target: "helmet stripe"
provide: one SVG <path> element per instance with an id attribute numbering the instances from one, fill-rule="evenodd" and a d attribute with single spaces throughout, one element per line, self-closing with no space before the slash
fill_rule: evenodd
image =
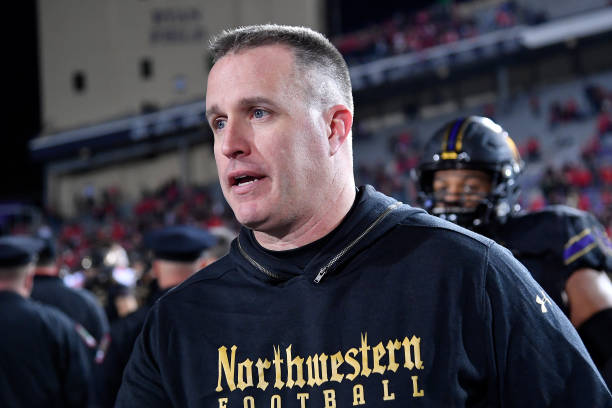
<path id="1" fill-rule="evenodd" d="M 465 130 L 469 124 L 472 120 L 472 117 L 467 117 L 463 122 L 458 133 L 457 140 L 455 147 L 455 152 L 460 152 L 462 149 L 462 141 L 464 134 Z"/>
<path id="2" fill-rule="evenodd" d="M 453 125 L 449 124 L 445 126 L 444 135 L 442 142 L 441 149 L 443 154 L 447 151 L 447 147 L 450 131 Z"/>
<path id="3" fill-rule="evenodd" d="M 458 119 L 453 126 L 448 139 L 448 143 L 446 149 L 448 151 L 455 151 L 455 145 L 457 137 L 457 134 L 464 119 L 462 118 L 463 119 Z"/>

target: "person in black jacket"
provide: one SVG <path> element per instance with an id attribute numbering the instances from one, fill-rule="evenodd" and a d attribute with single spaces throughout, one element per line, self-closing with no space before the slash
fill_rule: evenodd
<path id="1" fill-rule="evenodd" d="M 141 330 L 148 312 L 157 299 L 192 275 L 199 269 L 200 261 L 207 250 L 215 246 L 216 238 L 207 231 L 197 227 L 180 225 L 161 228 L 146 233 L 144 237 L 144 246 L 153 253 L 152 272 L 156 280 L 155 290 L 148 297 L 143 305 L 136 311 L 123 318 L 115 320 L 111 326 L 111 336 L 112 340 L 107 358 L 103 365 L 104 379 L 104 406 L 113 406 L 115 398 L 120 387 L 123 371 L 128 361 L 137 337 Z"/>
<path id="2" fill-rule="evenodd" d="M 32 286 L 34 262 L 37 252 L 40 248 L 39 241 L 26 237 L 1 237 L 0 242 L 0 325 L 2 334 L 0 336 L 0 406 L 9 408 L 34 407 L 88 407 L 90 394 L 91 368 L 85 344 L 79 336 L 75 322 L 58 310 L 28 299 Z"/>
<path id="3" fill-rule="evenodd" d="M 214 134 L 214 151 L 221 188 L 236 217 L 243 226 L 228 255 L 189 278 L 157 301 L 150 311 L 127 366 L 116 407 L 274 407 L 511 406 L 589 406 L 612 407 L 612 397 L 573 327 L 518 261 L 493 241 L 386 197 L 371 188 L 354 186 L 351 138 L 353 106 L 348 69 L 341 55 L 323 35 L 303 27 L 264 25 L 227 30 L 212 40 L 211 50 L 215 62 L 208 76 L 206 115 Z"/>
<path id="4" fill-rule="evenodd" d="M 612 383 L 612 283 L 607 273 L 612 273 L 612 245 L 603 227 L 591 214 L 565 206 L 552 206 L 530 213 L 520 211 L 517 201 L 520 190 L 518 180 L 523 167 L 523 163 L 513 141 L 502 127 L 486 117 L 471 116 L 454 119 L 436 131 L 426 145 L 418 169 L 420 196 L 424 207 L 434 214 L 480 233 L 507 247 L 527 268 L 553 301 L 558 304 L 571 320 L 610 387 Z"/>
<path id="5" fill-rule="evenodd" d="M 59 276 L 59 269 L 56 263 L 56 253 L 55 244 L 50 236 L 41 238 L 43 246 L 38 256 L 34 273 L 34 283 L 31 294 L 31 298 L 45 304 L 56 307 L 80 325 L 78 331 L 90 350 L 92 363 L 100 364 L 104 359 L 109 340 L 109 324 L 105 312 L 95 296 L 87 290 L 74 289 L 66 286 Z"/>

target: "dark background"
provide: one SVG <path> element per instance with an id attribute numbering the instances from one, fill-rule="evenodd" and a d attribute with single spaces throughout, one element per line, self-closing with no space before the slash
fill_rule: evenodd
<path id="1" fill-rule="evenodd" d="M 11 5 L 12 12 L 4 15 L 8 25 L 8 19 L 12 19 L 13 25 L 5 35 L 4 65 L 7 70 L 4 75 L 4 82 L 9 90 L 4 96 L 8 110 L 4 120 L 8 127 L 4 129 L 0 151 L 0 173 L 1 177 L 0 202 L 17 201 L 41 204 L 42 196 L 42 173 L 41 166 L 30 162 L 28 151 L 28 142 L 39 133 L 40 129 L 37 26 L 36 19 L 36 0 L 21 0 Z"/>

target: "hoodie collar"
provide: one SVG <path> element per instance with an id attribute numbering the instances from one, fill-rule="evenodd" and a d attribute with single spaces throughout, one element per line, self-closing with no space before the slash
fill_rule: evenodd
<path id="1" fill-rule="evenodd" d="M 284 261 L 261 249 L 258 245 L 254 245 L 252 240 L 249 236 L 252 232 L 243 227 L 238 237 L 232 244 L 232 255 L 239 264 L 247 269 L 259 279 L 272 283 L 280 283 L 285 282 L 297 276 L 305 276 L 315 284 L 319 283 L 327 276 L 331 275 L 352 255 L 366 248 L 396 224 L 402 207 L 401 203 L 376 191 L 370 186 L 360 187 L 354 207 L 340 225 L 329 234 L 324 245 L 302 269 L 293 263 Z"/>

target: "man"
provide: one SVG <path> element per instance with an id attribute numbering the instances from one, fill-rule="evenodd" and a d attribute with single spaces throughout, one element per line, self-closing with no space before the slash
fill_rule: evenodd
<path id="1" fill-rule="evenodd" d="M 610 386 L 612 382 L 612 284 L 606 272 L 612 272 L 612 246 L 601 224 L 590 214 L 563 206 L 553 206 L 534 213 L 517 213 L 517 202 L 519 191 L 517 179 L 522 170 L 522 162 L 513 141 L 499 125 L 484 117 L 473 116 L 454 120 L 441 127 L 426 144 L 419 168 L 419 184 L 424 207 L 434 214 L 480 233 L 507 247 L 523 263 L 549 295 L 566 313 L 580 334 L 591 355 Z"/>
<path id="2" fill-rule="evenodd" d="M 195 273 L 199 268 L 200 262 L 207 251 L 215 246 L 216 240 L 214 236 L 201 228 L 190 226 L 171 226 L 151 231 L 144 236 L 144 246 L 153 252 L 152 272 L 157 283 L 155 292 L 149 294 L 147 301 L 136 311 L 121 319 L 114 321 L 111 326 L 111 334 L 112 340 L 107 359 L 103 365 L 105 389 L 103 406 L 113 406 L 115 398 L 119 389 L 123 372 L 133 348 L 136 339 L 141 330 L 148 312 L 157 299 Z"/>
<path id="3" fill-rule="evenodd" d="M 0 407 L 88 407 L 90 375 L 90 367 L 85 346 L 78 334 L 73 321 L 56 309 L 42 305 L 28 299 L 32 287 L 35 256 L 40 247 L 40 243 L 32 238 L 22 237 L 1 237 L 0 242 L 0 324 L 2 331 L 0 338 Z"/>
<path id="4" fill-rule="evenodd" d="M 348 68 L 338 52 L 324 36 L 305 28 L 269 25 L 246 27 L 225 32 L 211 42 L 215 63 L 209 75 L 206 99 L 207 118 L 214 132 L 214 150 L 222 191 L 243 227 L 229 254 L 187 280 L 157 302 L 149 314 L 125 372 L 117 406 L 178 407 L 344 407 L 353 405 L 380 406 L 496 406 L 526 405 L 612 406 L 611 397 L 570 323 L 554 305 L 543 311 L 535 298 L 543 295 L 525 269 L 497 244 L 377 193 L 371 187 L 356 189 L 352 172 L 351 131 L 353 108 Z"/>
<path id="5" fill-rule="evenodd" d="M 109 341 L 109 323 L 104 311 L 93 294 L 85 290 L 79 290 L 71 288 L 65 285 L 59 275 L 59 269 L 56 263 L 56 250 L 55 245 L 51 237 L 41 237 L 43 246 L 38 255 L 38 259 L 34 271 L 34 283 L 31 298 L 40 302 L 57 308 L 78 323 L 78 331 L 89 348 L 92 356 L 91 361 L 98 364 L 103 361 Z"/>

